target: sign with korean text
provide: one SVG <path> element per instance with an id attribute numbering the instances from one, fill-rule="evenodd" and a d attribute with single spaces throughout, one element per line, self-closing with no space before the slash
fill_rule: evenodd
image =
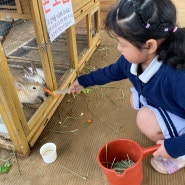
<path id="1" fill-rule="evenodd" d="M 45 16 L 48 33 L 50 38 L 51 42 L 56 38 L 68 28 L 72 25 L 74 24 L 74 17 L 71 0 L 42 0 L 42 3 Z"/>

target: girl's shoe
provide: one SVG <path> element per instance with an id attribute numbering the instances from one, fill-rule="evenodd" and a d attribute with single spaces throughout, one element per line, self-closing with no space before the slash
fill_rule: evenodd
<path id="1" fill-rule="evenodd" d="M 184 161 L 181 157 L 174 159 L 167 159 L 160 157 L 156 157 L 158 158 L 152 158 L 151 160 L 151 164 L 154 169 L 160 173 L 165 174 L 171 174 L 176 172 L 180 169 L 184 167 L 185 167 L 185 159 Z"/>

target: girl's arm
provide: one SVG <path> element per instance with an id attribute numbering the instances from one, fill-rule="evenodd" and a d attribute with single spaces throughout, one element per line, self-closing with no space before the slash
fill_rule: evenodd
<path id="1" fill-rule="evenodd" d="M 128 77 L 127 73 L 131 72 L 130 71 L 130 67 L 131 65 L 122 55 L 117 61 L 116 63 L 110 65 L 103 68 L 101 68 L 88 74 L 83 75 L 78 78 L 78 83 L 84 87 L 92 86 L 97 85 L 101 85 L 114 81 L 116 81 L 124 79 Z"/>
<path id="2" fill-rule="evenodd" d="M 172 157 L 167 153 L 167 152 L 164 146 L 164 140 L 160 140 L 156 142 L 158 143 L 156 144 L 160 144 L 160 146 L 153 154 L 154 157 L 160 157 L 158 156 L 168 159 Z"/>
<path id="3" fill-rule="evenodd" d="M 70 85 L 69 90 L 70 88 L 70 93 L 75 93 L 79 94 L 84 87 L 79 84 L 78 80 L 76 80 Z"/>
<path id="4" fill-rule="evenodd" d="M 177 158 L 177 157 L 185 155 L 185 134 L 182 135 L 178 137 L 170 138 L 165 140 L 164 143 L 165 148 L 169 155 L 173 158 Z"/>
<path id="5" fill-rule="evenodd" d="M 159 140 L 157 143 L 157 144 L 161 144 L 161 145 L 157 151 L 153 153 L 153 156 L 156 157 L 161 156 L 165 158 L 175 158 L 185 155 L 185 134 L 182 135 L 178 137 L 171 138 L 163 140 Z"/>

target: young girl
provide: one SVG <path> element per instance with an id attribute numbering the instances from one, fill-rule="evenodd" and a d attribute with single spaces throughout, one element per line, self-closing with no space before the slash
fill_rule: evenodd
<path id="1" fill-rule="evenodd" d="M 106 19 L 106 28 L 111 35 L 118 41 L 118 49 L 121 55 L 117 62 L 93 72 L 80 76 L 70 87 L 72 93 L 78 93 L 85 87 L 96 85 L 102 85 L 111 82 L 129 78 L 133 85 L 131 100 L 131 105 L 138 110 L 136 121 L 138 126 L 142 133 L 146 135 L 150 139 L 160 145 L 159 149 L 153 154 L 154 158 L 151 159 L 151 164 L 158 172 L 166 174 L 172 173 L 185 166 L 185 28 L 177 27 L 176 20 L 176 10 L 174 4 L 169 0 L 121 0 L 118 6 L 110 11 Z"/>

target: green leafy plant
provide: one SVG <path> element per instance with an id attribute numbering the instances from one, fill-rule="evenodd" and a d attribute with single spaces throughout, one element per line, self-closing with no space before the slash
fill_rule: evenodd
<path id="1" fill-rule="evenodd" d="M 91 89 L 89 88 L 84 88 L 86 89 L 82 89 L 82 93 L 87 94 L 91 93 Z"/>
<path id="2" fill-rule="evenodd" d="M 6 163 L 4 165 L 0 166 L 0 174 L 7 173 L 9 172 L 11 164 L 10 165 L 9 161 L 6 161 Z"/>
<path id="3" fill-rule="evenodd" d="M 131 161 L 127 155 L 128 159 L 119 161 L 120 162 L 116 162 L 111 165 L 111 169 L 115 170 L 118 174 L 122 174 L 125 170 L 135 164 L 132 160 Z"/>

